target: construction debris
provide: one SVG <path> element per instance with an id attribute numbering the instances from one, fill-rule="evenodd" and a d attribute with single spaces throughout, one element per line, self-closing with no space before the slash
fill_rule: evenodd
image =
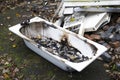
<path id="1" fill-rule="evenodd" d="M 38 42 L 38 47 L 42 47 L 41 46 L 45 47 L 47 51 L 54 54 L 55 55 L 59 56 L 72 62 L 81 62 L 85 61 L 89 59 L 87 56 L 82 55 L 82 53 L 78 50 L 71 46 L 70 47 L 68 43 L 65 39 L 65 41 L 63 40 L 60 42 L 58 42 L 54 40 L 51 38 L 41 38 L 43 39 L 36 38 L 32 38 L 37 44 Z"/>

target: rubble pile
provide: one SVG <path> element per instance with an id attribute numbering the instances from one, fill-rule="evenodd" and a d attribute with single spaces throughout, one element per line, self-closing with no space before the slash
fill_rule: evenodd
<path id="1" fill-rule="evenodd" d="M 83 55 L 80 51 L 73 47 L 69 45 L 66 39 L 61 41 L 61 42 L 56 41 L 50 38 L 39 38 L 41 39 L 37 38 L 32 38 L 32 40 L 34 40 L 37 44 L 38 42 L 38 48 L 42 47 L 41 46 L 45 47 L 47 51 L 55 55 L 59 56 L 72 62 L 82 62 L 88 60 L 90 59 L 88 57 Z"/>
<path id="2" fill-rule="evenodd" d="M 120 76 L 119 70 L 120 72 L 120 24 L 118 20 L 120 19 L 120 15 L 117 15 L 117 18 L 114 22 L 114 17 L 116 16 L 114 16 L 111 18 L 111 22 L 108 24 L 100 28 L 98 31 L 89 33 L 85 33 L 84 37 L 85 35 L 85 37 L 97 42 L 107 47 L 108 49 L 109 50 L 102 55 L 101 56 L 102 60 L 105 62 L 104 65 L 106 69 L 106 71 L 111 77 L 112 78 L 116 80 L 119 80 L 120 78 L 119 74 Z M 112 14 L 114 15 L 116 14 Z"/>

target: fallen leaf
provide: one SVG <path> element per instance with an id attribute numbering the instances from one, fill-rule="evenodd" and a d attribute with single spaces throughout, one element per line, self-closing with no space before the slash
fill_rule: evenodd
<path id="1" fill-rule="evenodd" d="M 5 74 L 5 73 L 9 73 L 9 69 L 7 68 L 8 69 L 3 69 L 2 73 Z"/>
<path id="2" fill-rule="evenodd" d="M 7 17 L 8 21 L 11 17 Z"/>
<path id="3" fill-rule="evenodd" d="M 7 59 L 10 63 L 12 60 L 12 58 L 11 57 L 7 57 Z"/>
<path id="4" fill-rule="evenodd" d="M 13 42 L 14 41 L 16 40 L 13 38 L 8 39 Z"/>
<path id="5" fill-rule="evenodd" d="M 9 32 L 8 35 L 11 36 L 12 34 L 13 33 Z"/>
<path id="6" fill-rule="evenodd" d="M 8 79 L 9 77 L 9 75 L 5 73 L 3 75 L 5 79 Z"/>
<path id="7" fill-rule="evenodd" d="M 20 70 L 16 67 L 14 70 L 15 73 L 19 71 Z"/>
<path id="8" fill-rule="evenodd" d="M 21 79 L 25 76 L 23 74 L 17 77 L 19 78 L 20 79 Z"/>
<path id="9" fill-rule="evenodd" d="M 5 62 L 6 61 L 2 59 L 1 62 L 1 64 L 4 64 Z"/>
<path id="10" fill-rule="evenodd" d="M 10 62 L 5 62 L 5 65 L 8 65 L 9 63 Z"/>
<path id="11" fill-rule="evenodd" d="M 17 47 L 16 44 L 13 44 L 12 47 L 15 48 Z"/>
<path id="12" fill-rule="evenodd" d="M 17 13 L 16 12 L 16 17 L 21 17 L 21 15 Z"/>
<path id="13" fill-rule="evenodd" d="M 9 23 L 8 27 L 12 26 L 10 25 Z"/>
<path id="14" fill-rule="evenodd" d="M 3 25 L 4 24 L 0 24 L 2 27 Z"/>
<path id="15" fill-rule="evenodd" d="M 16 80 L 20 80 L 17 78 L 13 79 Z"/>

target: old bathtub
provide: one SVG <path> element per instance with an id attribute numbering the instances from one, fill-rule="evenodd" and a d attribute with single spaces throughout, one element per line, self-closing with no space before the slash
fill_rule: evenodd
<path id="1" fill-rule="evenodd" d="M 39 17 L 35 17 L 31 19 L 29 20 L 31 21 L 23 22 L 22 24 L 18 24 L 9 28 L 10 32 L 11 31 L 23 39 L 27 47 L 34 51 L 34 52 L 38 54 L 49 61 L 50 62 L 62 69 L 66 71 L 71 71 L 75 70 L 79 72 L 81 71 L 91 63 L 104 52 L 108 49 L 107 48 L 97 43 L 83 37 L 67 30 L 60 27 Z M 75 48 L 80 51 L 82 55 L 86 56 L 90 59 L 79 62 L 77 62 L 71 61 L 59 56 L 60 55 L 56 55 L 51 52 L 47 51 L 45 47 L 43 46 L 39 46 L 38 48 L 38 43 L 37 43 L 30 38 L 35 37 L 39 38 L 44 37 L 51 38 L 56 41 L 58 42 L 62 42 L 60 41 L 65 38 L 67 39 L 67 43 L 71 46 Z M 44 25 L 41 24 L 45 23 L 44 24 Z"/>

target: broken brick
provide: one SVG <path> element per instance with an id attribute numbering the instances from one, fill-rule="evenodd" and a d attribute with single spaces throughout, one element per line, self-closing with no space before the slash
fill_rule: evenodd
<path id="1" fill-rule="evenodd" d="M 114 42 L 110 42 L 111 47 L 117 48 L 120 47 L 120 41 L 116 41 Z"/>
<path id="2" fill-rule="evenodd" d="M 90 35 L 91 38 L 95 40 L 100 40 L 101 38 L 101 36 L 96 34 L 94 34 Z"/>

